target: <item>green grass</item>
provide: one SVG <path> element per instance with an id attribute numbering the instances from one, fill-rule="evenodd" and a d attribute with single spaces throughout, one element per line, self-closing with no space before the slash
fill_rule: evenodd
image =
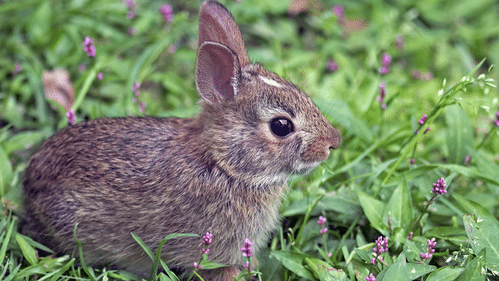
<path id="1" fill-rule="evenodd" d="M 241 27 L 250 59 L 292 81 L 310 95 L 332 124 L 341 129 L 344 141 L 321 166 L 305 177 L 291 179 L 291 191 L 282 202 L 283 226 L 272 235 L 268 248 L 259 252 L 261 280 L 364 280 L 372 272 L 378 280 L 495 280 L 499 271 L 499 220 L 499 133 L 494 123 L 499 97 L 495 82 L 499 77 L 492 65 L 499 65 L 499 3 L 490 0 L 448 1 L 347 1 L 311 0 L 305 13 L 290 14 L 288 1 L 243 0 L 239 2 L 224 1 Z M 131 275 L 117 271 L 96 270 L 75 264 L 73 257 L 37 257 L 37 250 L 51 251 L 18 231 L 23 171 L 29 158 L 45 139 L 68 123 L 63 107 L 45 98 L 42 71 L 58 68 L 67 69 L 74 88 L 74 104 L 77 120 L 130 115 L 191 116 L 196 115 L 198 98 L 194 83 L 194 66 L 196 55 L 197 17 L 200 1 L 172 1 L 174 20 L 168 25 L 158 12 L 163 1 L 140 0 L 134 19 L 127 19 L 127 6 L 121 0 L 42 0 L 0 1 L 0 146 L 0 278 L 4 280 L 83 280 L 133 279 Z M 384 262 L 371 263 L 374 241 L 380 236 L 389 237 L 389 251 L 382 254 Z M 335 4 L 343 4 L 348 22 L 357 22 L 357 29 L 345 28 L 331 10 Z M 432 199 L 432 184 L 442 177 L 447 181 L 447 194 Z M 97 55 L 89 59 L 81 46 L 86 35 L 94 38 Z M 427 239 L 436 238 L 435 252 L 430 260 L 422 261 L 419 254 L 426 251 Z M 390 73 L 382 75 L 378 72 L 383 52 L 392 56 Z M 133 101 L 132 85 L 141 82 L 139 101 L 146 102 L 145 113 Z M 380 81 L 386 81 L 385 111 L 377 100 Z M 319 216 L 326 217 L 329 231 L 322 237 L 317 221 Z M 331 59 L 338 63 L 339 69 L 333 73 L 326 69 Z M 397 48 L 395 41 L 402 35 L 404 39 L 403 48 Z M 149 249 L 156 268 L 162 264 Z M 417 122 L 425 113 L 428 117 L 423 126 Z M 168 275 L 160 274 L 158 279 L 169 280 Z M 135 35 L 127 34 L 130 27 L 135 28 Z M 13 74 L 17 62 L 22 70 Z M 105 79 L 96 79 L 100 71 Z M 168 52 L 172 44 L 177 51 Z M 414 238 L 406 239 L 411 231 Z"/>

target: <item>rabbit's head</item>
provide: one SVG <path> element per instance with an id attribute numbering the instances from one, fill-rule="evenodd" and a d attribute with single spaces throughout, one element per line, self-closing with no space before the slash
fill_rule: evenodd
<path id="1" fill-rule="evenodd" d="M 284 183 L 290 174 L 306 174 L 329 156 L 330 149 L 337 148 L 340 142 L 340 135 L 329 123 L 309 97 L 296 86 L 257 64 L 250 63 L 239 29 L 233 18 L 224 6 L 215 1 L 206 1 L 201 8 L 198 43 L 198 55 L 196 65 L 196 83 L 198 92 L 202 98 L 201 102 L 202 110 L 198 118 L 202 132 L 202 147 L 207 159 L 213 159 L 230 175 L 243 180 L 257 187 Z"/>

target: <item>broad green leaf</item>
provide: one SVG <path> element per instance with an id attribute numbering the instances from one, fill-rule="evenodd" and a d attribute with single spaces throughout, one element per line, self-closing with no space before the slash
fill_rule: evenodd
<path id="1" fill-rule="evenodd" d="M 24 240 L 22 236 L 18 235 L 15 236 L 16 240 L 21 249 L 22 252 L 27 261 L 32 265 L 36 264 L 37 262 L 36 252 L 35 249 Z"/>
<path id="2" fill-rule="evenodd" d="M 363 210 L 371 225 L 375 228 L 385 236 L 388 235 L 388 228 L 383 222 L 383 212 L 387 206 L 383 202 L 376 199 L 370 196 L 363 192 L 359 189 L 355 189 L 356 192 Z"/>
<path id="3" fill-rule="evenodd" d="M 452 196 L 460 205 L 464 210 L 465 213 L 470 214 L 475 214 L 482 217 L 487 217 L 495 224 L 499 227 L 499 223 L 495 217 L 486 209 L 478 203 L 467 199 L 464 197 L 456 193 L 455 192 Z"/>
<path id="4" fill-rule="evenodd" d="M 456 280 L 461 273 L 465 270 L 465 268 L 459 267 L 443 267 L 436 270 L 429 275 L 427 280 L 425 281 L 452 281 Z"/>
<path id="5" fill-rule="evenodd" d="M 40 142 L 46 137 L 44 132 L 40 131 L 35 132 L 31 131 L 29 132 L 25 132 L 14 135 L 3 143 L 4 148 L 6 153 L 9 154 L 14 151 L 23 149 L 31 147 Z"/>
<path id="6" fill-rule="evenodd" d="M 314 280 L 313 275 L 302 265 L 305 258 L 309 258 L 309 256 L 304 254 L 288 251 L 272 251 L 271 254 L 274 257 L 285 267 L 290 271 L 298 275 L 299 276 L 309 280 Z"/>
<path id="7" fill-rule="evenodd" d="M 339 194 L 339 196 L 326 196 L 318 203 L 317 207 L 323 206 L 325 210 L 331 210 L 342 214 L 354 216 L 357 215 L 361 215 L 362 210 L 358 202 L 359 201 L 353 201 L 352 198 L 348 198 Z"/>
<path id="8" fill-rule="evenodd" d="M 35 241 L 31 238 L 27 236 L 23 235 L 19 233 L 17 233 L 16 236 L 20 236 L 30 245 L 35 248 L 40 249 L 46 252 L 50 253 L 54 253 L 52 250 L 45 246 Z"/>
<path id="9" fill-rule="evenodd" d="M 436 270 L 437 268 L 436 266 L 430 265 L 421 264 L 413 263 L 407 263 L 406 266 L 409 280 L 415 280 L 415 279 L 425 275 Z"/>
<path id="10" fill-rule="evenodd" d="M 497 271 L 499 268 L 499 226 L 497 226 L 496 222 L 492 221 L 489 217 L 477 215 L 464 215 L 463 220 L 467 235 L 471 245 L 475 253 L 479 253 L 484 249 L 486 249 L 485 261 L 486 261 L 489 268 Z"/>
<path id="11" fill-rule="evenodd" d="M 411 240 L 407 240 L 405 244 L 404 245 L 403 250 L 406 255 L 408 261 L 411 262 L 419 261 L 421 260 L 420 257 L 421 250 L 416 245 L 415 239 Z"/>
<path id="12" fill-rule="evenodd" d="M 385 208 L 383 220 L 384 224 L 388 225 L 388 218 L 390 219 L 392 228 L 399 227 L 406 231 L 411 225 L 413 219 L 412 204 L 411 195 L 408 187 L 406 182 L 402 181 L 397 187 L 394 191 L 388 203 Z"/>
<path id="13" fill-rule="evenodd" d="M 462 227 L 451 227 L 443 226 L 441 227 L 437 227 L 431 228 L 426 231 L 426 234 L 430 237 L 441 238 L 445 239 L 451 236 L 464 236 L 465 232 Z"/>
<path id="14" fill-rule="evenodd" d="M 495 178 L 498 174 L 499 176 L 499 167 L 498 165 L 494 163 L 492 156 L 487 157 L 486 152 L 480 150 L 473 154 L 472 158 L 472 162 L 476 163 L 476 166 L 479 171 L 483 174 L 488 176 L 492 178 Z"/>
<path id="15" fill-rule="evenodd" d="M 9 159 L 6 153 L 2 147 L 0 145 L 0 197 L 2 197 L 8 192 L 7 188 L 11 181 L 13 176 L 13 170 Z"/>
<path id="16" fill-rule="evenodd" d="M 457 280 L 458 281 L 484 281 L 486 280 L 486 276 L 485 274 L 487 265 L 483 256 L 481 252 L 479 255 L 469 262 L 464 271 Z"/>
<path id="17" fill-rule="evenodd" d="M 202 269 L 214 269 L 224 267 L 228 266 L 227 265 L 219 263 L 214 262 L 209 260 L 204 260 L 204 259 L 198 264 L 202 266 Z"/>
<path id="18" fill-rule="evenodd" d="M 344 271 L 336 269 L 324 261 L 315 258 L 308 257 L 304 259 L 305 264 L 309 267 L 310 271 L 314 274 L 315 277 L 322 281 L 337 281 L 348 280 L 346 275 Z"/>
<path id="19" fill-rule="evenodd" d="M 389 281 L 395 280 L 400 281 L 408 281 L 412 279 L 409 279 L 407 263 L 406 262 L 405 254 L 401 253 L 394 263 L 390 266 L 389 266 L 387 270 L 384 274 L 382 279 L 380 280 Z"/>
<path id="20" fill-rule="evenodd" d="M 470 120 L 465 111 L 457 104 L 446 107 L 445 115 L 448 126 L 446 138 L 446 142 L 449 154 L 449 162 L 463 165 L 465 157 L 469 154 L 471 147 L 470 147 L 473 143 L 473 132 Z"/>

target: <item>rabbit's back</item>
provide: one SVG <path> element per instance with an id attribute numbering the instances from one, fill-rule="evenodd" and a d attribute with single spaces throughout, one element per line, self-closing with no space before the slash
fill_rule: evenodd
<path id="1" fill-rule="evenodd" d="M 73 235 L 74 224 L 78 223 L 77 235 L 83 246 L 85 260 L 91 264 L 113 264 L 119 267 L 147 269 L 151 263 L 149 259 L 131 236 L 131 232 L 138 234 L 153 250 L 165 236 L 171 233 L 195 233 L 201 235 L 210 231 L 214 236 L 209 258 L 231 265 L 241 263 L 241 255 L 237 251 L 245 237 L 262 245 L 268 233 L 277 222 L 277 210 L 284 186 L 277 186 L 269 193 L 257 193 L 221 170 L 199 147 L 198 138 L 201 131 L 194 119 L 145 118 L 120 118 L 92 120 L 68 127 L 49 139 L 33 157 L 27 169 L 25 183 L 25 207 L 31 220 L 28 224 L 38 239 L 62 253 L 71 253 L 76 244 Z M 171 266 L 188 267 L 201 256 L 201 238 L 178 238 L 166 244 L 164 252 Z"/>

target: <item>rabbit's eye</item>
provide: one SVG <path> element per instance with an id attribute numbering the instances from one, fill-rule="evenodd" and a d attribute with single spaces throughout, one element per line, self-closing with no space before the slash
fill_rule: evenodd
<path id="1" fill-rule="evenodd" d="M 294 131 L 294 127 L 292 121 L 286 118 L 280 117 L 276 118 L 274 118 L 270 123 L 270 128 L 272 132 L 276 135 L 280 137 L 284 137 L 288 135 Z"/>

